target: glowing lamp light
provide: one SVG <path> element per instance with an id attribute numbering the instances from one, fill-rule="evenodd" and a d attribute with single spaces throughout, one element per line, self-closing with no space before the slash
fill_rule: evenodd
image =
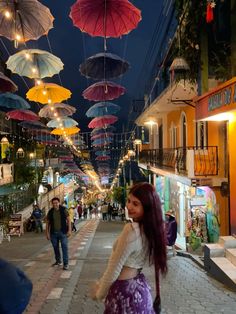
<path id="1" fill-rule="evenodd" d="M 157 121 L 156 123 L 154 120 L 150 120 L 144 123 L 144 124 L 150 127 L 150 133 L 152 136 L 152 129 L 154 125 L 157 125 Z"/>
<path id="2" fill-rule="evenodd" d="M 10 19 L 12 15 L 10 11 L 6 10 L 4 13 L 5 17 L 8 19 Z"/>
<path id="3" fill-rule="evenodd" d="M 28 61 L 30 59 L 30 55 L 27 51 L 25 54 L 25 57 Z"/>
<path id="4" fill-rule="evenodd" d="M 18 34 L 16 34 L 15 37 L 16 40 L 19 41 L 21 40 L 21 36 Z"/>
<path id="5" fill-rule="evenodd" d="M 134 142 L 135 145 L 141 145 L 142 143 L 141 139 L 135 139 Z"/>
<path id="6" fill-rule="evenodd" d="M 7 138 L 8 137 L 3 137 L 1 140 L 1 144 L 9 144 L 9 142 Z"/>
<path id="7" fill-rule="evenodd" d="M 48 104 L 51 104 L 52 102 L 52 100 L 50 99 L 48 99 Z"/>
<path id="8" fill-rule="evenodd" d="M 233 121 L 234 118 L 235 120 L 236 115 L 236 111 L 232 111 L 230 112 L 226 112 L 217 114 L 203 119 L 200 121 L 214 121 L 218 122 L 223 121 Z"/>

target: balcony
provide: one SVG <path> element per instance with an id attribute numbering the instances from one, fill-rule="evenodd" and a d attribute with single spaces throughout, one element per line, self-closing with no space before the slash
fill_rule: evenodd
<path id="1" fill-rule="evenodd" d="M 205 146 L 203 147 L 187 147 L 185 148 L 181 147 L 174 149 L 159 149 L 143 150 L 140 154 L 139 162 L 151 166 L 172 171 L 177 174 L 184 175 L 190 178 L 193 178 L 199 176 L 214 176 L 218 175 L 218 146 Z"/>
<path id="2" fill-rule="evenodd" d="M 12 183 L 14 179 L 13 175 L 13 171 L 14 167 L 12 163 L 10 164 L 0 164 L 0 186 L 7 184 Z"/>

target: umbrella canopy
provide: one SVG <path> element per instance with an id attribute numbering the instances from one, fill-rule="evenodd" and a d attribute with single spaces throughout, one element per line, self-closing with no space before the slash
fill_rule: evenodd
<path id="1" fill-rule="evenodd" d="M 102 161 L 110 160 L 112 158 L 109 156 L 97 156 L 95 160 Z"/>
<path id="2" fill-rule="evenodd" d="M 13 109 L 29 109 L 30 107 L 30 106 L 26 100 L 25 100 L 21 97 L 17 95 L 13 94 L 9 92 L 2 94 L 0 94 L 0 107 L 4 107 Z"/>
<path id="3" fill-rule="evenodd" d="M 110 151 L 104 150 L 100 151 L 102 150 L 99 150 L 95 152 L 96 157 L 97 156 L 101 156 L 110 155 Z"/>
<path id="4" fill-rule="evenodd" d="M 60 117 L 73 115 L 76 111 L 76 109 L 72 106 L 66 104 L 60 103 L 56 103 L 52 105 L 45 105 L 38 113 L 40 117 L 50 118 L 51 119 L 55 118 L 55 116 Z"/>
<path id="5" fill-rule="evenodd" d="M 97 103 L 91 107 L 89 109 L 86 113 L 86 116 L 89 117 L 97 117 L 101 116 L 114 114 L 118 112 L 120 110 L 120 106 L 117 105 L 110 102 L 100 102 L 98 103 Z"/>
<path id="6" fill-rule="evenodd" d="M 25 121 L 35 121 L 39 120 L 39 116 L 35 113 L 32 111 L 24 109 L 15 109 L 17 110 L 13 110 L 5 114 L 8 119 L 20 120 Z"/>
<path id="7" fill-rule="evenodd" d="M 24 121 L 18 124 L 20 125 L 20 126 L 26 129 L 46 129 L 46 126 L 42 123 L 39 121 Z"/>
<path id="8" fill-rule="evenodd" d="M 141 19 L 141 11 L 128 1 L 126 0 L 95 0 L 77 0 L 71 8 L 70 16 L 72 19 L 74 26 L 77 26 L 83 32 L 85 32 L 92 36 L 111 37 L 119 37 L 122 35 L 128 34 L 131 30 L 135 29 Z"/>
<path id="9" fill-rule="evenodd" d="M 42 35 L 46 35 L 51 28 L 53 28 L 53 22 L 54 18 L 51 14 L 49 9 L 38 1 L 36 0 L 0 0 L 0 35 L 5 37 L 11 40 L 16 40 L 25 42 L 29 40 L 35 40 L 39 39 Z M 12 18 L 9 18 L 4 14 L 1 13 L 8 11 Z"/>
<path id="10" fill-rule="evenodd" d="M 6 62 L 7 68 L 11 70 L 11 72 L 19 74 L 21 76 L 25 76 L 29 78 L 35 79 L 40 78 L 51 77 L 60 72 L 63 68 L 63 64 L 61 59 L 46 51 L 37 49 L 29 49 L 25 50 L 22 50 L 13 55 L 9 57 L 8 61 Z"/>
<path id="11" fill-rule="evenodd" d="M 78 122 L 71 118 L 67 117 L 63 118 L 60 118 L 59 122 L 57 119 L 52 120 L 47 123 L 47 126 L 51 128 L 58 128 L 62 127 L 66 128 L 70 128 L 75 126 L 78 125 Z"/>
<path id="12" fill-rule="evenodd" d="M 115 123 L 118 119 L 116 116 L 110 115 L 104 115 L 106 116 L 98 117 L 97 117 L 92 120 L 91 121 L 88 126 L 90 128 L 104 127 L 104 126 Z"/>
<path id="13" fill-rule="evenodd" d="M 90 86 L 85 90 L 84 90 L 82 94 L 84 98 L 93 101 L 106 101 L 115 99 L 119 97 L 125 93 L 126 89 L 122 86 L 110 81 L 102 81 L 94 84 Z"/>
<path id="14" fill-rule="evenodd" d="M 54 103 L 58 103 L 71 97 L 71 91 L 59 85 L 52 83 L 45 83 L 36 86 L 32 88 L 27 92 L 26 96 L 29 100 L 42 103 L 43 104 Z"/>
<path id="15" fill-rule="evenodd" d="M 71 128 L 55 129 L 52 131 L 51 130 L 51 134 L 56 135 L 72 135 L 77 133 L 81 130 L 77 127 L 73 127 Z"/>
<path id="16" fill-rule="evenodd" d="M 97 134 L 92 136 L 91 139 L 94 140 L 102 138 L 112 137 L 114 134 L 109 132 L 107 133 L 103 133 Z"/>
<path id="17" fill-rule="evenodd" d="M 9 92 L 16 92 L 18 89 L 17 85 L 11 80 L 1 72 L 0 73 L 0 92 L 4 92 L 2 93 Z"/>
<path id="18" fill-rule="evenodd" d="M 118 56 L 114 54 L 103 52 L 104 53 L 99 53 L 92 56 L 85 60 L 80 66 L 80 70 L 81 74 L 88 78 L 97 79 L 109 79 L 118 77 L 122 75 L 127 71 L 129 67 L 129 63 Z"/>
<path id="19" fill-rule="evenodd" d="M 95 128 L 91 131 L 91 135 L 99 134 L 101 133 L 112 132 L 116 130 L 117 129 L 113 126 L 110 125 L 104 128 L 104 127 Z"/>

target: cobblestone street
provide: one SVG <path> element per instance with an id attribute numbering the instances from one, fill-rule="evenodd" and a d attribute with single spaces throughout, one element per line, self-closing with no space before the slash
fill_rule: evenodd
<path id="1" fill-rule="evenodd" d="M 27 314 L 39 313 L 44 314 L 91 314 L 89 313 L 98 314 L 103 313 L 103 304 L 92 301 L 88 297 L 88 289 L 90 284 L 100 276 L 105 268 L 107 260 L 110 254 L 113 241 L 122 228 L 123 223 L 117 222 L 100 222 L 98 219 L 79 223 L 79 230 L 70 240 L 70 267 L 69 271 L 64 271 L 59 268 L 54 268 L 50 266 L 54 260 L 51 245 L 46 240 L 44 235 L 31 233 L 26 234 L 19 238 L 12 238 L 11 243 L 3 242 L 0 247 L 0 256 L 12 262 L 20 267 L 26 272 L 33 282 L 34 286 L 33 293 L 30 303 L 26 311 Z M 163 314 L 212 313 L 220 313 L 231 314 L 235 313 L 236 305 L 236 294 L 225 287 L 210 277 L 190 259 L 178 256 L 170 258 L 168 275 L 162 281 L 161 287 Z M 154 274 L 152 268 L 146 267 L 144 272 L 154 289 Z"/>

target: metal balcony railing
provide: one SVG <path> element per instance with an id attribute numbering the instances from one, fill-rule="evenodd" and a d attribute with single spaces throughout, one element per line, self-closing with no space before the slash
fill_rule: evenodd
<path id="1" fill-rule="evenodd" d="M 218 175 L 218 146 L 205 146 L 203 147 L 179 147 L 175 149 L 157 149 L 143 150 L 140 154 L 139 158 L 139 162 L 155 167 L 162 168 L 167 168 L 177 173 L 189 176 L 189 177 L 198 176 L 211 176 Z"/>

